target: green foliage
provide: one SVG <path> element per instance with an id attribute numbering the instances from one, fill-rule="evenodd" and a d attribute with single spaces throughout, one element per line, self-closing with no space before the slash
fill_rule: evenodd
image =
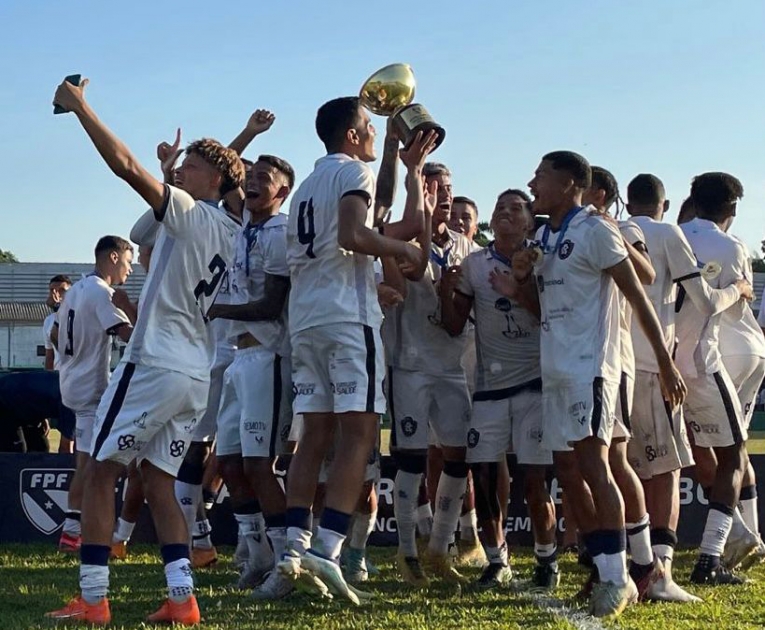
<path id="1" fill-rule="evenodd" d="M 758 256 L 754 256 L 756 257 L 751 258 L 751 261 L 753 272 L 758 273 L 765 272 L 765 259 Z"/>
<path id="2" fill-rule="evenodd" d="M 8 250 L 4 250 L 0 249 L 0 263 L 14 263 L 19 262 L 16 256 L 12 252 Z"/>
<path id="3" fill-rule="evenodd" d="M 486 247 L 491 240 L 493 240 L 493 235 L 492 231 L 488 222 L 478 222 L 478 230 L 474 238 L 474 242 L 478 245 L 482 247 Z"/>

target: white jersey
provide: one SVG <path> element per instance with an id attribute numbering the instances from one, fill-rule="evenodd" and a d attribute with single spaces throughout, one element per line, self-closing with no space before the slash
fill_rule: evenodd
<path id="1" fill-rule="evenodd" d="M 442 272 L 449 267 L 459 265 L 470 255 L 470 241 L 460 234 L 448 229 L 448 241 L 442 246 L 431 243 L 430 260 L 423 276 L 419 281 L 407 281 L 407 293 L 403 302 L 396 307 L 391 315 L 387 317 L 383 326 L 383 339 L 385 347 L 387 364 L 400 369 L 423 372 L 432 375 L 462 370 L 462 359 L 468 334 L 466 329 L 459 336 L 451 337 L 441 324 L 441 305 L 439 295 L 439 284 Z"/>
<path id="2" fill-rule="evenodd" d="M 538 319 L 518 303 L 503 296 L 494 290 L 488 280 L 493 269 L 506 274 L 511 274 L 510 261 L 495 251 L 491 243 L 487 248 L 473 253 L 462 263 L 460 280 L 457 286 L 457 291 L 473 299 L 477 361 L 475 392 L 482 392 L 516 387 L 540 378 L 540 332 Z"/>
<path id="3" fill-rule="evenodd" d="M 620 318 L 620 340 L 622 371 L 634 380 L 635 374 L 635 356 L 632 341 L 631 331 L 632 323 L 632 308 L 630 303 L 622 293 L 618 292 Z M 632 221 L 628 220 L 618 222 L 619 230 L 624 240 L 631 245 L 634 246 L 640 243 L 645 244 L 645 237 L 640 227 Z"/>
<path id="4" fill-rule="evenodd" d="M 57 314 L 59 327 L 58 344 L 60 358 L 59 377 L 63 404 L 76 411 L 96 406 L 107 386 L 109 378 L 112 342 L 110 334 L 121 325 L 130 324 L 126 314 L 114 305 L 111 300 L 114 290 L 99 276 L 92 274 L 75 283 L 65 295 Z"/>
<path id="5" fill-rule="evenodd" d="M 60 363 L 60 358 L 58 353 L 58 349 L 53 343 L 51 336 L 52 331 L 57 319 L 56 312 L 51 312 L 45 319 L 43 323 L 43 333 L 45 350 L 53 350 L 53 369 L 58 371 Z"/>
<path id="6" fill-rule="evenodd" d="M 545 254 L 535 268 L 541 309 L 541 364 L 544 389 L 576 383 L 589 383 L 597 377 L 618 383 L 621 378 L 618 290 L 612 278 L 604 271 L 624 261 L 628 255 L 617 227 L 601 218 L 590 215 L 592 208 L 584 208 L 575 214 L 569 214 L 558 232 L 542 226 L 536 235 Z"/>
<path id="7" fill-rule="evenodd" d="M 249 224 L 241 230 L 236 240 L 235 256 L 231 274 L 231 304 L 244 304 L 261 300 L 265 297 L 266 275 L 283 276 L 289 278 L 290 272 L 287 263 L 287 215 L 278 214 L 261 223 L 253 225 Z M 287 333 L 287 304 L 278 319 L 266 321 L 231 321 L 230 333 L 234 339 L 240 334 L 249 333 L 254 337 L 269 351 L 282 356 L 289 356 L 289 341 Z"/>
<path id="8" fill-rule="evenodd" d="M 758 322 L 754 315 L 749 302 L 740 300 L 722 313 L 720 332 L 720 350 L 723 356 L 756 356 L 765 358 L 765 338 Z M 753 273 L 750 259 L 747 253 L 746 246 L 736 237 L 731 235 L 731 238 L 739 244 L 738 256 L 734 262 L 734 275 L 738 273 L 749 282 L 753 284 Z"/>
<path id="9" fill-rule="evenodd" d="M 695 377 L 705 374 L 714 374 L 723 367 L 719 345 L 719 330 L 722 317 L 722 311 L 710 316 L 700 311 L 690 300 L 684 300 L 677 316 L 677 324 L 678 344 L 676 354 L 676 365 L 684 376 Z M 705 277 L 711 288 L 724 288 L 730 286 L 737 280 L 745 277 L 747 251 L 740 242 L 725 233 L 714 223 L 704 219 L 696 218 L 680 226 L 696 256 L 698 268 L 717 267 L 719 274 Z"/>
<path id="10" fill-rule="evenodd" d="M 345 154 L 331 154 L 317 160 L 314 170 L 299 186 L 291 202 L 287 232 L 287 258 L 291 274 L 291 296 L 289 304 L 290 334 L 313 327 L 343 323 L 357 323 L 379 329 L 382 319 L 382 315 L 377 296 L 372 257 L 343 249 L 338 245 L 338 218 L 341 199 L 348 195 L 358 195 L 368 204 L 368 210 L 365 225 L 370 229 L 373 225 L 373 200 L 375 196 L 375 178 L 370 166 Z"/>
<path id="11" fill-rule="evenodd" d="M 196 201 L 186 192 L 172 186 L 167 186 L 164 212 L 156 213 L 163 225 L 157 235 L 152 257 L 152 264 L 140 296 L 137 322 L 123 359 L 129 362 L 179 372 L 200 380 L 208 380 L 214 358 L 215 342 L 208 330 L 206 315 L 216 296 L 233 256 L 234 237 L 240 226 L 217 206 L 201 201 Z"/>

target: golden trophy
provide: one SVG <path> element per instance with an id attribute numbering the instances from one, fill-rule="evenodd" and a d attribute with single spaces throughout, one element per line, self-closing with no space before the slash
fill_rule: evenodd
<path id="1" fill-rule="evenodd" d="M 408 64 L 396 63 L 384 67 L 373 74 L 363 85 L 360 92 L 361 104 L 372 113 L 387 117 L 392 117 L 394 126 L 405 147 L 407 149 L 419 131 L 425 134 L 432 130 L 438 134 L 433 150 L 441 144 L 445 137 L 445 129 L 435 122 L 423 105 L 412 103 L 415 95 L 416 85 L 412 69 Z"/>

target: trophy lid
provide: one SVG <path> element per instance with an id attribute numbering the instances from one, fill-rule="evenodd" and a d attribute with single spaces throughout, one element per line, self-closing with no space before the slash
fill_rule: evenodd
<path id="1" fill-rule="evenodd" d="M 400 108 L 409 104 L 414 100 L 416 85 L 412 69 L 408 64 L 398 63 L 383 67 L 365 81 L 360 92 L 360 97 L 362 105 L 373 113 L 382 116 L 390 116 Z"/>

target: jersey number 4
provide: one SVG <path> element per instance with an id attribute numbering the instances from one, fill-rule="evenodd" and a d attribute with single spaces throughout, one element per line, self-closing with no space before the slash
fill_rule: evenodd
<path id="1" fill-rule="evenodd" d="M 75 310 L 69 310 L 67 314 L 66 332 L 67 336 L 67 342 L 65 348 L 65 354 L 69 356 L 73 356 L 73 326 L 75 315 Z"/>
<path id="2" fill-rule="evenodd" d="M 298 233 L 298 241 L 303 245 L 307 245 L 306 255 L 310 258 L 317 258 L 313 250 L 314 246 L 314 240 L 316 235 L 315 231 L 314 216 L 314 206 L 313 206 L 312 198 L 307 201 L 304 201 L 299 204 L 298 221 L 297 229 Z"/>
<path id="3" fill-rule="evenodd" d="M 214 274 L 209 281 L 203 279 L 199 282 L 194 290 L 194 295 L 197 301 L 203 296 L 208 297 L 212 296 L 215 292 L 226 271 L 226 263 L 220 255 L 216 254 L 208 265 L 208 269 Z"/>

